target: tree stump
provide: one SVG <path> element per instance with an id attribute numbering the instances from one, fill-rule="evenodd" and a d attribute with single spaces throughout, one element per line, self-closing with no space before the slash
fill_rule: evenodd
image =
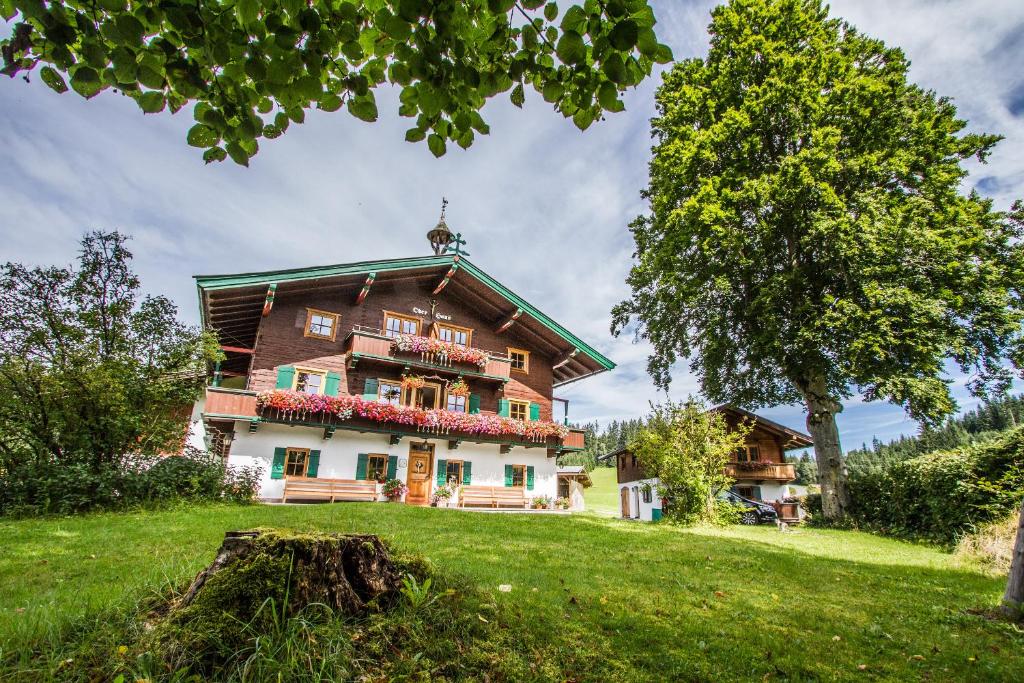
<path id="1" fill-rule="evenodd" d="M 173 607 L 173 611 L 187 611 L 203 602 L 230 611 L 231 602 L 237 602 L 238 616 L 249 614 L 269 597 L 286 603 L 288 614 L 294 614 L 310 604 L 323 604 L 338 614 L 355 615 L 363 613 L 371 601 L 391 598 L 401 585 L 401 573 L 381 540 L 376 535 L 294 534 L 259 529 L 251 531 L 228 531 L 213 563 L 198 574 L 184 595 Z"/>

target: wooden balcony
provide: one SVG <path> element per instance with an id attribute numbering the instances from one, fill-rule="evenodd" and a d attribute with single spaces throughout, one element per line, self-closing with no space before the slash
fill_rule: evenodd
<path id="1" fill-rule="evenodd" d="M 203 413 L 204 418 L 229 418 L 253 420 L 257 418 L 256 399 L 256 392 L 215 387 L 206 387 L 206 398 Z"/>
<path id="2" fill-rule="evenodd" d="M 790 481 L 796 478 L 794 465 L 790 463 L 735 462 L 726 464 L 726 475 L 735 479 L 765 481 Z"/>
<path id="3" fill-rule="evenodd" d="M 582 450 L 585 445 L 584 432 L 581 430 L 571 429 L 569 434 L 563 441 L 562 445 L 564 449 L 571 450 Z"/>
<path id="4" fill-rule="evenodd" d="M 346 339 L 345 351 L 349 356 L 349 363 L 357 363 L 363 360 L 383 362 L 448 373 L 472 378 L 487 379 L 504 382 L 510 378 L 511 360 L 506 356 L 489 352 L 486 365 L 482 368 L 476 364 L 447 362 L 443 359 L 426 354 L 397 352 L 393 347 L 391 339 L 379 331 L 356 326 Z"/>

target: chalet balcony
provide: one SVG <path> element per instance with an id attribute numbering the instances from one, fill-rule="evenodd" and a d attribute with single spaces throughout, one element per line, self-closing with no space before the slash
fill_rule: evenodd
<path id="1" fill-rule="evenodd" d="M 379 330 L 356 326 L 346 339 L 345 351 L 352 365 L 363 361 L 384 363 L 448 373 L 454 375 L 504 382 L 510 378 L 511 360 L 508 356 L 469 347 L 464 348 L 468 355 L 480 355 L 483 359 L 482 364 L 464 360 L 453 360 L 442 351 L 402 351 L 394 338 L 386 336 Z M 403 335 L 403 341 L 432 341 L 436 345 L 446 344 L 424 337 Z"/>
<path id="2" fill-rule="evenodd" d="M 427 411 L 400 408 L 347 395 L 336 397 L 307 396 L 293 392 L 267 392 L 261 399 L 256 392 L 207 387 L 203 417 L 209 420 L 233 420 L 248 421 L 253 432 L 262 423 L 274 423 L 323 428 L 325 440 L 331 438 L 337 429 L 405 436 L 446 439 L 451 442 L 496 443 L 504 447 L 518 446 L 547 448 L 551 452 L 583 450 L 585 432 L 546 422 L 529 422 L 522 423 L 488 413 L 470 415 L 443 410 Z M 516 427 L 521 433 L 484 433 L 472 430 L 481 421 Z M 266 400 L 269 394 L 276 394 L 287 403 Z M 326 409 L 307 409 L 308 405 L 315 405 Z"/>
<path id="3" fill-rule="evenodd" d="M 796 478 L 794 465 L 790 463 L 750 462 L 733 462 L 726 465 L 726 475 L 735 479 L 766 481 L 790 481 Z"/>

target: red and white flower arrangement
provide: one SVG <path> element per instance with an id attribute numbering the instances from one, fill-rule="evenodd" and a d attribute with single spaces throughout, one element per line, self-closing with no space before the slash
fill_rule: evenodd
<path id="1" fill-rule="evenodd" d="M 356 395 L 323 396 L 283 390 L 274 390 L 257 394 L 257 407 L 261 410 L 271 409 L 282 412 L 286 418 L 317 414 L 330 415 L 344 421 L 354 416 L 382 423 L 392 423 L 440 433 L 459 432 L 478 435 L 502 437 L 520 437 L 532 441 L 544 441 L 550 437 L 564 439 L 569 433 L 568 427 L 557 423 L 542 421 L 524 421 L 498 415 L 457 412 L 440 409 L 427 410 L 411 406 L 398 406 L 373 400 L 368 400 Z"/>
<path id="2" fill-rule="evenodd" d="M 392 345 L 396 351 L 412 353 L 420 353 L 424 360 L 435 361 L 446 364 L 455 363 L 466 363 L 475 365 L 481 368 L 485 367 L 489 357 L 486 351 L 441 340 L 437 338 L 403 334 L 398 334 L 392 341 Z"/>
<path id="3" fill-rule="evenodd" d="M 468 397 L 471 392 L 469 385 L 461 378 L 449 385 L 448 390 L 449 394 L 462 397 Z"/>

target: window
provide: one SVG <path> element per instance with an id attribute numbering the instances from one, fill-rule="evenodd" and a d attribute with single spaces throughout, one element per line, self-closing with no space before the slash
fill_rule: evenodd
<path id="1" fill-rule="evenodd" d="M 526 477 L 525 478 L 526 469 L 526 465 L 512 465 L 512 487 L 525 487 Z"/>
<path id="2" fill-rule="evenodd" d="M 385 311 L 384 316 L 384 334 L 389 337 L 394 337 L 400 334 L 418 335 L 420 327 L 420 319 Z"/>
<path id="3" fill-rule="evenodd" d="M 558 497 L 568 499 L 570 495 L 570 491 L 569 480 L 567 477 L 558 477 Z"/>
<path id="4" fill-rule="evenodd" d="M 649 486 L 642 489 L 642 497 L 644 503 L 652 503 L 653 498 L 652 497 L 652 488 Z"/>
<path id="5" fill-rule="evenodd" d="M 426 410 L 437 409 L 441 392 L 441 385 L 433 383 L 425 383 L 423 387 L 406 389 L 404 404 Z"/>
<path id="6" fill-rule="evenodd" d="M 508 354 L 511 360 L 511 369 L 520 372 L 525 373 L 529 373 L 529 352 L 525 350 L 509 347 L 508 350 Z"/>
<path id="7" fill-rule="evenodd" d="M 734 491 L 741 497 L 751 500 L 760 501 L 760 487 L 756 486 L 735 486 Z"/>
<path id="8" fill-rule="evenodd" d="M 447 395 L 446 409 L 455 412 L 467 412 L 467 396 L 458 396 L 451 394 Z"/>
<path id="9" fill-rule="evenodd" d="M 514 419 L 524 421 L 528 420 L 529 414 L 529 402 L 514 400 L 509 400 L 509 416 Z"/>
<path id="10" fill-rule="evenodd" d="M 400 383 L 381 380 L 378 387 L 378 401 L 396 406 L 401 405 L 402 387 Z"/>
<path id="11" fill-rule="evenodd" d="M 463 347 L 469 346 L 472 329 L 449 325 L 438 325 L 438 338 L 443 341 L 450 342 Z"/>
<path id="12" fill-rule="evenodd" d="M 369 454 L 367 460 L 367 469 L 366 480 L 373 481 L 380 481 L 386 479 L 387 460 L 387 456 L 382 454 Z"/>
<path id="13" fill-rule="evenodd" d="M 305 477 L 307 472 L 307 461 L 309 449 L 289 448 L 286 451 L 286 459 L 285 476 Z"/>
<path id="14" fill-rule="evenodd" d="M 305 336 L 334 341 L 336 336 L 339 314 L 313 309 L 307 308 L 307 317 L 305 329 Z"/>
<path id="15" fill-rule="evenodd" d="M 463 465 L 462 461 L 458 461 L 448 460 L 446 464 L 446 482 L 458 485 L 462 485 L 463 477 Z"/>
<path id="16" fill-rule="evenodd" d="M 311 394 L 322 394 L 324 389 L 325 372 L 321 371 L 306 369 L 296 368 L 294 390 L 300 392 Z"/>
<path id="17" fill-rule="evenodd" d="M 759 447 L 755 445 L 743 447 L 737 448 L 736 454 L 737 462 L 758 462 L 760 459 Z"/>

